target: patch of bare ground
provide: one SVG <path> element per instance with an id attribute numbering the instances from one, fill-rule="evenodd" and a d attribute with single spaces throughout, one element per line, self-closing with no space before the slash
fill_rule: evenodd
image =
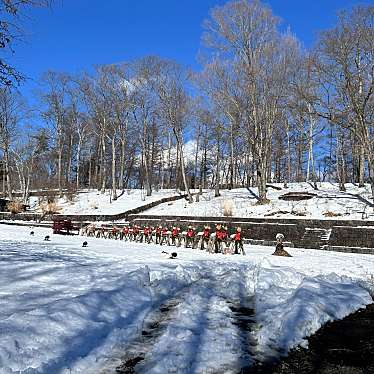
<path id="1" fill-rule="evenodd" d="M 299 348 L 293 349 L 286 358 L 281 361 L 276 367 L 268 372 L 275 374 L 307 374 L 311 373 L 320 374 L 374 374 L 374 303 L 362 309 L 341 320 L 329 323 L 324 326 L 308 339 L 309 349 Z"/>

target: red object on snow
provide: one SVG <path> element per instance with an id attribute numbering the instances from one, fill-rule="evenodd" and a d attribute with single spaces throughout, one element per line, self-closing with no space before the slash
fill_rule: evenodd
<path id="1" fill-rule="evenodd" d="M 74 235 L 73 231 L 79 231 L 79 227 L 74 226 L 70 220 L 68 220 L 54 219 L 52 227 L 54 235 L 55 234 L 59 234 Z"/>

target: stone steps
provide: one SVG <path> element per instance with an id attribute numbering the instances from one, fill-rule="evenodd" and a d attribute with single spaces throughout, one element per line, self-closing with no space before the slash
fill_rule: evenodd
<path id="1" fill-rule="evenodd" d="M 322 249 L 325 245 L 326 246 L 329 240 L 331 233 L 331 229 L 306 228 L 304 233 L 300 241 L 297 245 L 297 247 L 302 248 Z"/>

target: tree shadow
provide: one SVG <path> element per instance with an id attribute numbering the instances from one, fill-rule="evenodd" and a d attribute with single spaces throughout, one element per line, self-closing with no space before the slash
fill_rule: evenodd
<path id="1" fill-rule="evenodd" d="M 260 198 L 250 187 L 246 187 L 246 188 L 251 195 L 256 199 L 257 199 L 259 202 Z"/>
<path id="2" fill-rule="evenodd" d="M 107 311 L 121 306 L 116 302 L 124 298 L 125 290 L 129 288 L 129 280 L 125 276 L 120 285 L 116 288 L 112 290 L 92 290 L 69 300 L 64 300 L 66 304 L 64 311 L 72 321 L 77 321 L 81 320 L 87 322 L 75 329 L 73 336 L 63 336 L 60 341 L 61 351 L 57 357 L 52 358 L 42 366 L 40 368 L 41 372 L 50 373 L 60 372 L 63 368 L 69 368 L 79 359 L 87 356 L 94 350 L 103 344 L 106 339 L 115 329 L 130 328 L 133 323 L 151 306 L 151 296 L 147 290 L 148 297 L 143 296 L 136 302 L 127 305 L 128 311 L 124 317 L 122 313 L 114 313 L 115 319 L 109 320 L 113 313 Z M 51 321 L 63 323 L 64 321 L 59 319 L 59 312 L 57 309 L 57 315 L 53 314 L 49 317 Z"/>
<path id="3" fill-rule="evenodd" d="M 372 207 L 370 208 L 374 208 L 374 203 L 373 203 L 359 194 L 355 194 L 346 192 L 346 194 L 354 197 L 363 203 L 367 206 Z"/>

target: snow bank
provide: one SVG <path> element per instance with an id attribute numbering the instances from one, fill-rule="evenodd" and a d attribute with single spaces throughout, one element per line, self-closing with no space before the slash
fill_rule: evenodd
<path id="1" fill-rule="evenodd" d="M 0 324 L 1 335 L 0 354 L 0 361 L 2 365 L 2 373 L 10 373 L 26 370 L 45 373 L 56 373 L 65 368 L 70 368 L 76 360 L 86 356 L 99 357 L 103 354 L 109 354 L 116 345 L 127 339 L 137 332 L 137 326 L 141 321 L 144 314 L 151 304 L 151 297 L 147 285 L 149 281 L 149 274 L 145 268 L 117 278 L 115 283 L 102 289 L 90 289 L 80 295 L 57 298 L 46 304 L 43 295 L 39 295 L 41 304 L 30 306 L 27 302 L 36 295 L 22 295 L 26 303 L 8 316 L 3 315 Z"/>
<path id="2" fill-rule="evenodd" d="M 348 278 L 338 276 L 333 274 L 311 278 L 288 269 L 274 269 L 269 268 L 260 270 L 256 291 L 256 304 L 257 320 L 259 324 L 256 336 L 257 342 L 257 350 L 261 357 L 267 358 L 286 354 L 288 350 L 297 345 L 307 346 L 306 338 L 314 333 L 324 324 L 329 321 L 341 319 L 360 308 L 372 303 L 372 298 L 368 292 L 357 283 Z"/>

